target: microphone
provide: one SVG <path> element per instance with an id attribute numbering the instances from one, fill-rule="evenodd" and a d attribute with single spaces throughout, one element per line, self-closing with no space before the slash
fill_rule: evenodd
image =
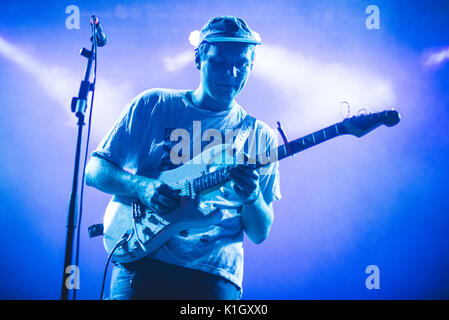
<path id="1" fill-rule="evenodd" d="M 98 47 L 102 47 L 106 45 L 107 41 L 107 38 L 105 33 L 104 33 L 98 18 L 94 15 L 92 15 L 91 20 L 91 25 L 95 24 L 96 32 L 97 38 L 96 36 L 97 45 Z M 91 38 L 91 41 L 93 41 L 93 38 Z"/>

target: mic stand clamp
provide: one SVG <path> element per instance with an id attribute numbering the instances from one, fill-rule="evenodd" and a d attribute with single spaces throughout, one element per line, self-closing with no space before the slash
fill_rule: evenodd
<path id="1" fill-rule="evenodd" d="M 95 57 L 94 49 L 95 51 L 94 44 L 92 46 L 92 50 L 90 51 L 84 48 L 80 51 L 80 55 L 88 59 L 88 64 L 87 66 L 84 80 L 81 83 L 79 92 L 78 97 L 73 97 L 71 104 L 71 109 L 75 114 L 78 118 L 84 115 L 87 105 L 87 98 L 89 91 L 94 91 L 94 84 L 89 82 L 90 73 L 92 62 Z"/>

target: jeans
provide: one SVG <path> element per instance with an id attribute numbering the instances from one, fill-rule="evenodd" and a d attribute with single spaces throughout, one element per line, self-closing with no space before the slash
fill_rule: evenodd
<path id="1" fill-rule="evenodd" d="M 111 279 L 111 289 L 109 300 L 216 300 L 236 300 L 240 299 L 240 289 L 233 283 L 222 277 L 197 270 L 181 267 L 147 258 L 145 258 L 139 261 L 126 264 L 116 264 L 113 269 Z"/>

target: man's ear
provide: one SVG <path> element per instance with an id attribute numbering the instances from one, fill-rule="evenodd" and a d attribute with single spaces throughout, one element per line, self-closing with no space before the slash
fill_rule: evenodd
<path id="1" fill-rule="evenodd" d="M 202 69 L 201 68 L 201 58 L 198 52 L 198 50 L 195 50 L 195 65 L 198 70 Z"/>

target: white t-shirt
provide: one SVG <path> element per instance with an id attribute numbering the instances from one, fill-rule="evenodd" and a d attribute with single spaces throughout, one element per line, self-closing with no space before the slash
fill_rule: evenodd
<path id="1" fill-rule="evenodd" d="M 167 89 L 152 89 L 144 92 L 132 100 L 125 109 L 115 124 L 93 153 L 93 156 L 101 157 L 132 173 L 145 176 L 146 172 L 160 171 L 173 169 L 182 164 L 175 165 L 170 158 L 170 149 L 179 142 L 170 140 L 170 133 L 175 129 L 184 129 L 189 132 L 192 141 L 201 141 L 201 149 L 211 142 L 200 140 L 205 130 L 215 129 L 224 134 L 226 130 L 239 128 L 246 113 L 240 105 L 235 103 L 231 109 L 218 112 L 197 108 L 189 98 L 192 91 Z M 150 255 L 151 258 L 176 265 L 203 271 L 224 277 L 234 283 L 241 289 L 243 277 L 243 230 L 240 218 L 240 211 L 235 209 L 222 209 L 224 219 L 205 233 L 190 235 L 176 235 Z M 260 176 L 259 183 L 264 200 L 268 203 L 281 198 L 279 183 L 279 173 L 278 162 L 274 161 L 266 167 L 259 169 Z M 256 150 L 257 154 L 266 151 L 251 147 L 257 144 L 258 147 L 264 145 L 269 151 L 278 146 L 276 136 L 271 128 L 261 121 L 257 120 L 253 132 L 245 145 L 245 151 Z M 192 146 L 190 160 L 195 156 L 194 151 L 199 149 Z M 201 133 L 201 137 L 194 136 Z"/>

